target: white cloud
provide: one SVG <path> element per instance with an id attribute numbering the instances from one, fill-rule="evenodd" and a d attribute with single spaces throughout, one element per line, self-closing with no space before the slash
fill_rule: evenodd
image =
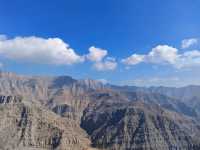
<path id="1" fill-rule="evenodd" d="M 89 48 L 89 54 L 88 54 L 84 57 L 90 61 L 94 62 L 93 67 L 94 68 L 98 71 L 102 71 L 115 70 L 117 66 L 117 62 L 116 62 L 115 58 L 111 57 L 107 57 L 108 53 L 108 51 L 104 49 L 100 48 L 98 48 L 93 46 Z"/>
<path id="2" fill-rule="evenodd" d="M 177 56 L 178 51 L 177 49 L 167 45 L 159 45 L 157 46 L 151 50 L 148 54 L 144 55 L 136 54 L 131 55 L 131 56 L 124 59 L 122 59 L 122 62 L 127 65 L 135 65 L 144 62 L 158 64 L 162 63 L 163 64 L 168 63 L 172 64 L 175 63 L 176 59 L 177 59 L 178 55 Z"/>
<path id="3" fill-rule="evenodd" d="M 109 51 L 99 48 L 93 46 L 89 48 L 89 53 L 86 55 L 81 56 L 77 54 L 76 53 L 73 49 L 69 47 L 69 45 L 59 38 L 44 38 L 32 36 L 28 37 L 20 37 L 20 36 L 13 38 L 9 39 L 6 35 L 0 35 L 0 57 L 16 61 L 43 64 L 64 65 L 68 65 L 81 62 L 88 60 L 94 63 L 93 66 L 97 71 L 113 70 L 117 67 L 117 63 L 115 59 L 110 57 L 107 57 Z"/>
<path id="4" fill-rule="evenodd" d="M 186 68 L 191 67 L 200 66 L 200 51 L 196 50 L 191 50 L 193 51 L 189 51 L 182 53 L 184 54 L 180 54 L 178 59 L 177 60 L 176 64 L 174 65 L 178 68 Z"/>
<path id="5" fill-rule="evenodd" d="M 96 70 L 101 71 L 115 70 L 117 66 L 117 63 L 115 59 L 113 58 L 108 57 L 106 60 L 98 62 L 96 62 L 93 66 Z"/>
<path id="6" fill-rule="evenodd" d="M 122 59 L 122 61 L 124 64 L 131 65 L 135 65 L 144 61 L 144 57 L 146 56 L 142 55 L 132 54 L 134 55 L 132 55 L 129 57 L 125 59 Z"/>
<path id="7" fill-rule="evenodd" d="M 91 61 L 97 62 L 102 61 L 103 58 L 108 54 L 107 50 L 101 49 L 102 48 L 97 48 L 93 46 L 89 48 L 89 54 L 87 55 L 86 56 L 87 59 Z"/>
<path id="8" fill-rule="evenodd" d="M 192 46 L 197 44 L 198 43 L 198 39 L 194 38 L 189 38 L 191 39 L 186 39 L 182 40 L 181 46 L 183 49 L 188 48 Z"/>
<path id="9" fill-rule="evenodd" d="M 135 65 L 143 62 L 148 63 L 162 65 L 171 65 L 176 68 L 184 68 L 189 67 L 200 66 L 200 51 L 197 50 L 187 51 L 183 53 L 179 53 L 179 50 L 173 47 L 166 45 L 158 45 L 149 52 L 148 54 L 144 55 L 134 54 L 131 56 L 122 60 L 123 63 L 127 65 Z"/>
<path id="10" fill-rule="evenodd" d="M 10 59 L 18 61 L 28 62 L 35 63 L 46 64 L 67 65 L 76 63 L 84 61 L 83 57 L 77 55 L 73 49 L 69 47 L 69 45 L 62 40 L 58 38 L 47 38 L 47 39 L 39 37 L 32 36 L 30 37 L 16 37 L 12 39 L 7 39 L 6 36 L 2 36 L 0 42 L 0 56 Z"/>
<path id="11" fill-rule="evenodd" d="M 146 56 L 146 60 L 147 62 L 156 63 L 167 63 L 174 64 L 177 58 L 177 54 L 178 50 L 177 49 L 167 45 L 159 45 L 157 46 L 150 51 L 150 53 Z"/>

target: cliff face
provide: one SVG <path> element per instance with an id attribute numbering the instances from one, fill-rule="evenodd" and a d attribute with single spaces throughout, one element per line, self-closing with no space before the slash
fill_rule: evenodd
<path id="1" fill-rule="evenodd" d="M 25 100 L 20 97 L 4 96 L 0 96 L 0 121 L 1 119 L 0 126 L 0 149 L 13 150 L 13 149 L 20 150 L 24 149 L 25 150 L 31 149 L 46 150 L 56 149 L 63 150 L 85 150 L 90 149 L 90 143 L 88 138 L 84 131 L 72 120 L 68 119 L 64 119 L 52 112 L 42 107 L 30 102 Z"/>
<path id="2" fill-rule="evenodd" d="M 168 109 L 168 110 L 178 112 L 178 113 L 186 115 L 192 117 L 198 117 L 198 114 L 196 110 L 190 105 L 188 105 L 177 98 L 173 98 L 165 95 L 164 94 L 156 93 L 148 91 L 130 91 L 128 92 L 122 92 L 120 93 L 124 95 L 131 101 L 142 101 L 150 105 L 151 104 L 158 104 L 162 107 Z"/>
<path id="3" fill-rule="evenodd" d="M 76 80 L 68 76 L 52 77 L 31 76 L 27 76 L 17 75 L 13 73 L 6 73 L 0 72 L 0 94 L 5 95 L 20 95 L 25 98 L 29 99 L 29 100 L 44 106 L 54 111 L 55 112 L 62 113 L 61 115 L 66 117 L 66 116 L 77 121 L 81 119 L 82 112 L 89 102 L 89 99 L 87 93 L 96 89 L 104 89 L 103 85 L 99 82 L 92 80 L 86 79 L 88 80 Z M 63 105 L 65 107 L 72 108 L 70 109 L 63 109 Z"/>
<path id="4" fill-rule="evenodd" d="M 140 150 L 161 149 L 166 150 L 170 149 L 197 150 L 199 142 L 198 135 L 200 127 L 192 120 L 178 114 L 166 111 L 156 105 L 148 105 L 138 102 L 134 103 L 130 103 L 118 94 L 114 93 L 107 93 L 103 92 L 99 93 L 95 93 L 90 94 L 96 99 L 92 101 L 85 110 L 82 118 L 81 125 L 88 133 L 91 137 L 91 141 L 94 146 L 100 149 L 117 150 L 131 150 L 142 149 Z M 73 150 L 86 150 L 92 149 L 90 146 L 90 142 L 85 133 L 74 120 L 67 118 L 62 118 L 49 110 L 37 104 L 31 102 L 19 96 L 0 96 L 0 118 L 1 122 L 0 127 L 0 149 L 17 150 L 38 149 L 42 150 L 46 149 Z"/>
<path id="5" fill-rule="evenodd" d="M 157 105 L 147 105 L 141 102 L 130 103 L 126 103 L 107 101 L 99 99 L 89 105 L 87 109 L 84 112 L 81 125 L 87 132 L 91 137 L 91 139 L 93 146 L 104 149 L 113 150 L 171 150 L 179 149 L 182 150 L 196 150 L 200 149 L 200 141 L 198 137 L 200 132 L 200 127 L 197 123 L 190 119 L 184 116 L 182 116 L 174 112 L 168 112 L 167 110 L 163 109 Z"/>
<path id="6" fill-rule="evenodd" d="M 191 106 L 183 100 L 179 100 L 178 97 L 170 97 L 169 91 L 166 97 L 163 90 L 159 89 L 134 87 L 121 87 L 105 85 L 97 81 L 91 80 L 76 80 L 67 76 L 54 77 L 28 76 L 23 76 L 10 73 L 0 73 L 0 103 L 0 149 L 5 150 L 49 150 L 92 150 L 90 144 L 98 149 L 115 150 L 199 150 L 200 141 L 198 137 L 200 136 L 200 127 L 198 117 L 198 112 L 195 108 L 200 106 L 195 104 L 199 101 L 198 97 L 193 97 Z"/>
<path id="7" fill-rule="evenodd" d="M 173 111 L 179 112 L 179 113 L 183 114 L 200 119 L 200 86 L 189 86 L 177 88 L 173 87 L 151 87 L 147 88 L 145 87 L 125 86 L 122 87 L 118 86 L 110 86 L 110 88 L 121 93 L 122 94 L 126 95 L 131 101 L 141 100 L 147 102 L 159 104 L 160 106 L 170 110 Z"/>

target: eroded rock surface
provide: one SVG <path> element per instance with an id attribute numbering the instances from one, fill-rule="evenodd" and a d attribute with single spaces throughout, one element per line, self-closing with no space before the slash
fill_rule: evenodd
<path id="1" fill-rule="evenodd" d="M 31 76 L 24 76 L 11 73 L 4 73 L 0 72 L 0 105 L 0 149 L 5 150 L 89 150 L 93 149 L 90 145 L 99 149 L 106 150 L 199 150 L 200 138 L 200 129 L 198 117 L 199 115 L 199 105 L 198 88 L 195 88 L 194 98 L 192 93 L 193 89 L 187 88 L 186 97 L 189 92 L 189 98 L 192 97 L 191 101 L 193 105 L 189 105 L 190 100 L 180 100 L 180 92 L 177 97 L 177 92 L 170 94 L 173 90 L 165 95 L 165 88 L 160 87 L 158 88 L 124 87 L 105 85 L 96 81 L 88 79 L 84 80 L 76 80 L 68 76 L 53 77 Z"/>
<path id="2" fill-rule="evenodd" d="M 88 133 L 91 137 L 92 142 L 94 146 L 99 148 L 111 150 L 196 150 L 200 149 L 200 139 L 199 141 L 200 126 L 194 121 L 189 118 L 180 115 L 174 112 L 168 112 L 167 110 L 163 109 L 157 105 L 147 105 L 141 102 L 128 103 L 118 102 L 114 102 L 111 100 L 107 100 L 107 101 L 99 99 L 91 103 L 85 111 L 83 116 L 81 125 Z"/>
<path id="3" fill-rule="evenodd" d="M 27 150 L 29 149 L 48 150 L 56 149 L 61 150 L 86 150 L 90 148 L 90 142 L 85 133 L 74 121 L 66 118 L 64 119 L 52 112 L 46 109 L 35 104 L 22 99 L 20 97 L 4 96 L 0 96 L 0 102 L 1 100 L 0 107 L 0 149 L 5 150 Z"/>

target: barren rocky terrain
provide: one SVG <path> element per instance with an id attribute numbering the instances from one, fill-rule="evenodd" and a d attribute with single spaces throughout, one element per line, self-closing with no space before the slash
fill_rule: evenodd
<path id="1" fill-rule="evenodd" d="M 200 87 L 187 87 L 178 89 L 174 89 L 159 87 L 146 88 L 138 87 L 123 87 L 105 84 L 98 81 L 88 79 L 84 80 L 77 80 L 67 76 L 52 77 L 40 76 L 25 76 L 12 73 L 0 72 L 0 149 L 5 150 L 76 150 L 90 150 L 94 149 L 105 150 L 177 150 L 200 150 L 200 132 L 199 109 L 198 105 L 200 102 L 199 95 Z"/>

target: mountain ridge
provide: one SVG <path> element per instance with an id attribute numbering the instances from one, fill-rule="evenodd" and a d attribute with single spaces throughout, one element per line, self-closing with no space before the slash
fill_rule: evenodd
<path id="1" fill-rule="evenodd" d="M 73 150 L 84 150 L 96 148 L 102 150 L 147 150 L 158 149 L 169 150 L 177 148 L 182 150 L 198 150 L 200 143 L 197 137 L 200 136 L 199 107 L 195 104 L 200 101 L 198 97 L 198 92 L 192 94 L 192 90 L 188 90 L 189 87 L 185 87 L 190 95 L 188 97 L 192 97 L 194 102 L 193 106 L 188 104 L 189 99 L 180 99 L 179 95 L 183 89 L 179 89 L 178 94 L 171 93 L 172 89 L 155 87 L 147 88 L 143 87 L 117 86 L 102 83 L 98 81 L 87 79 L 77 80 L 69 76 L 61 76 L 55 77 L 49 76 L 27 76 L 10 73 L 0 73 L 0 108 L 0 118 L 1 122 L 9 122 L 15 120 L 23 120 L 21 126 L 15 123 L 13 133 L 7 130 L 3 132 L 7 124 L 0 124 L 0 130 L 4 134 L 0 134 L 0 139 L 7 138 L 11 143 L 0 143 L 2 149 L 14 147 L 16 149 L 26 149 L 31 148 L 30 142 L 28 145 L 23 145 L 23 142 L 31 141 L 32 145 L 36 145 L 33 139 L 41 138 L 46 149 Z M 37 125 L 44 124 L 40 121 L 38 122 L 36 118 L 44 119 L 49 126 L 53 128 L 46 126 L 41 127 L 45 132 L 46 137 L 41 137 L 41 134 L 35 133 L 35 127 L 30 125 L 32 121 Z M 20 140 L 20 136 L 16 136 L 11 138 L 13 134 L 18 134 L 23 132 L 28 135 L 31 135 L 32 139 L 28 138 L 31 136 L 24 136 L 24 140 Z M 23 107 L 33 111 L 24 114 L 30 119 L 27 127 L 26 116 L 24 119 Z M 6 119 L 4 114 L 11 114 L 17 111 L 18 115 L 11 118 Z M 57 127 L 51 120 L 56 117 L 60 121 Z M 51 141 L 49 145 L 47 141 L 53 138 L 60 142 L 55 145 Z M 60 131 L 64 131 L 70 134 L 61 137 Z M 70 141 L 70 136 L 75 136 L 75 141 Z M 24 101 L 19 102 L 14 99 L 21 99 Z M 73 125 L 68 127 L 63 124 L 69 124 Z M 54 138 L 54 133 L 60 139 Z M 42 149 L 42 144 L 39 144 L 39 149 Z M 198 89 L 200 87 L 192 86 L 194 88 Z M 65 143 L 63 148 L 62 141 Z M 26 126 L 23 125 L 26 122 Z"/>

